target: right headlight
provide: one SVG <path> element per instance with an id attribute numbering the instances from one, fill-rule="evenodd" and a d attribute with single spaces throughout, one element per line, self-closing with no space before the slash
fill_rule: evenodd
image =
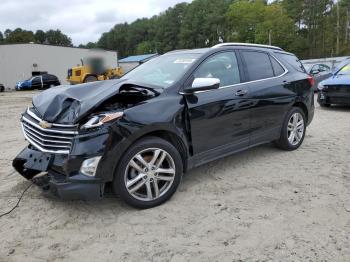
<path id="1" fill-rule="evenodd" d="M 122 117 L 123 116 L 123 112 L 115 112 L 113 113 L 108 113 L 92 116 L 87 122 L 81 126 L 81 129 L 89 129 L 98 127 L 103 125 L 104 124 L 113 120 L 115 120 Z"/>

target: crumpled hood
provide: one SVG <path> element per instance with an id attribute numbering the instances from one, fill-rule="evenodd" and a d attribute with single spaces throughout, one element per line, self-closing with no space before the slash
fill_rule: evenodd
<path id="1" fill-rule="evenodd" d="M 76 123 L 106 100 L 119 92 L 120 87 L 125 83 L 125 80 L 118 79 L 118 80 L 97 81 L 90 83 L 75 85 L 64 85 L 51 88 L 37 95 L 33 99 L 33 105 L 38 113 L 40 114 L 41 118 L 51 123 L 72 124 Z"/>
<path id="2" fill-rule="evenodd" d="M 323 86 L 330 85 L 350 85 L 350 75 L 336 75 L 322 81 L 320 84 L 325 85 Z"/>

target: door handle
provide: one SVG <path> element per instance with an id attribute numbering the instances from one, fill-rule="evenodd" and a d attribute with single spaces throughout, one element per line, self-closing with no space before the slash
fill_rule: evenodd
<path id="1" fill-rule="evenodd" d="M 240 97 L 245 95 L 249 92 L 246 90 L 238 90 L 235 94 L 236 96 L 240 96 Z"/>

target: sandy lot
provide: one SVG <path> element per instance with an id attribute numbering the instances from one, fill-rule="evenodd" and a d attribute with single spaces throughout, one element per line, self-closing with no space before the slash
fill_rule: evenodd
<path id="1" fill-rule="evenodd" d="M 317 108 L 314 120 L 307 130 L 307 136 L 301 148 L 293 152 L 280 151 L 271 145 L 266 145 L 205 165 L 186 174 L 178 191 L 170 201 L 159 207 L 141 211 L 130 208 L 110 194 L 101 202 L 87 202 L 79 201 L 65 202 L 44 197 L 38 187 L 31 187 L 16 210 L 7 216 L 0 218 L 0 261 L 221 261 L 350 261 L 350 108 L 341 107 L 326 109 Z M 32 92 L 0 93 L 0 213 L 7 211 L 15 204 L 20 194 L 30 183 L 12 171 L 11 161 L 26 144 L 22 136 L 19 123 L 20 114 L 31 102 Z"/>

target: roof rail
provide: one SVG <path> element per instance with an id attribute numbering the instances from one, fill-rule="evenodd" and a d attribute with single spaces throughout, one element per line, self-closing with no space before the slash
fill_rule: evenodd
<path id="1" fill-rule="evenodd" d="M 165 53 L 168 53 L 166 54 L 179 52 L 183 51 L 187 51 L 191 49 L 176 49 L 174 50 L 172 50 Z"/>
<path id="2" fill-rule="evenodd" d="M 224 43 L 218 44 L 212 47 L 213 48 L 217 48 L 225 46 L 246 46 L 257 47 L 273 49 L 283 51 L 283 49 L 279 47 L 275 46 L 267 45 L 258 44 L 246 43 L 239 43 L 234 42 L 230 43 Z"/>

